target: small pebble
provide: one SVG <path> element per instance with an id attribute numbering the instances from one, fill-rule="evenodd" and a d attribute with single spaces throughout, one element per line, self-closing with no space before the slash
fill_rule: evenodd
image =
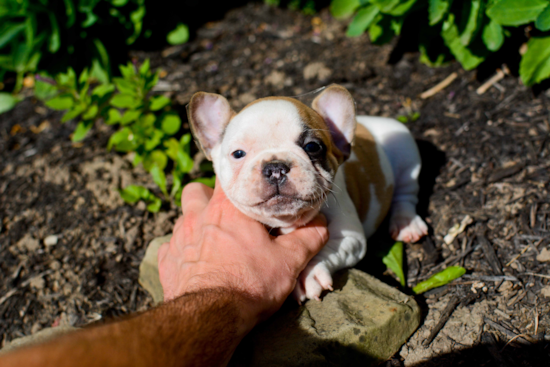
<path id="1" fill-rule="evenodd" d="M 43 241 L 44 245 L 50 247 L 48 246 L 53 246 L 57 244 L 58 242 L 58 237 L 55 235 L 48 235 Z"/>

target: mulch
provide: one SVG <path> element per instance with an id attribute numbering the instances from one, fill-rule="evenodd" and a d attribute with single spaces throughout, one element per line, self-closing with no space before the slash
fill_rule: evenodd
<path id="1" fill-rule="evenodd" d="M 457 346 L 455 351 L 435 352 L 423 365 L 458 365 L 462 361 L 475 361 L 476 365 L 536 365 L 550 356 L 550 294 L 543 296 L 543 289 L 550 293 L 550 261 L 543 259 L 550 243 L 550 200 L 548 193 L 550 174 L 550 151 L 549 96 L 543 92 L 535 93 L 510 75 L 479 96 L 475 91 L 481 84 L 475 71 L 465 72 L 456 62 L 441 68 L 430 68 L 420 63 L 416 53 L 394 54 L 395 45 L 371 46 L 366 35 L 356 38 L 345 38 L 345 24 L 332 20 L 326 10 L 315 16 L 255 4 L 229 12 L 223 21 L 205 24 L 190 43 L 151 53 L 136 51 L 130 55 L 139 62 L 146 58 L 166 72 L 155 91 L 171 97 L 184 119 L 185 106 L 193 93 L 201 90 L 225 95 L 236 110 L 254 99 L 272 95 L 296 96 L 334 82 L 347 87 L 356 100 L 358 114 L 411 118 L 407 125 L 419 143 L 423 161 L 419 210 L 430 226 L 430 236 L 406 248 L 407 281 L 410 287 L 448 266 L 461 265 L 468 270 L 467 276 L 417 298 L 426 312 L 425 319 L 445 324 L 456 308 L 472 308 L 482 303 L 488 307 L 480 333 L 471 345 Z M 1 343 L 58 324 L 78 325 L 151 307 L 153 301 L 137 283 L 138 267 L 147 244 L 153 237 L 170 233 L 178 209 L 166 203 L 161 214 L 148 214 L 143 205 L 129 206 L 124 204 L 115 190 L 136 183 L 155 189 L 146 171 L 131 166 L 131 158 L 104 149 L 113 128 L 98 124 L 82 144 L 72 144 L 69 139 L 76 123 L 60 124 L 60 114 L 47 109 L 30 96 L 10 112 L 0 116 L 0 320 Z M 459 76 L 445 89 L 425 101 L 418 96 L 454 72 Z M 375 255 L 357 266 L 397 285 L 389 273 L 375 263 Z M 451 241 L 443 240 L 451 228 L 464 221 L 467 226 Z M 439 302 L 453 305 L 434 316 L 430 310 Z M 412 364 L 398 354 L 389 365 Z M 45 246 L 44 239 L 54 234 L 58 243 Z M 433 344 L 443 338 L 433 325 Z M 412 121 L 413 113 L 420 112 L 420 119 Z"/>

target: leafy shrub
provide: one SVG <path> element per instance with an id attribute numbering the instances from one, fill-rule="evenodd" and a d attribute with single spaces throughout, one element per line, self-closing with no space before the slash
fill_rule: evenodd
<path id="1" fill-rule="evenodd" d="M 4 80 L 5 73 L 15 73 L 14 93 L 18 93 L 22 86 L 24 76 L 37 70 L 45 70 L 55 74 L 71 66 L 78 71 L 91 66 L 90 72 L 105 83 L 110 77 L 110 59 L 113 55 L 122 60 L 127 58 L 124 45 L 133 45 L 141 34 L 146 38 L 150 37 L 153 29 L 144 29 L 146 10 L 145 0 L 0 0 L 0 82 Z M 186 26 L 180 23 L 167 37 L 168 43 L 177 44 L 186 42 L 189 34 Z"/>
<path id="2" fill-rule="evenodd" d="M 453 58 L 459 61 L 466 70 L 474 69 L 492 53 L 506 46 L 506 41 L 514 27 L 532 24 L 534 28 L 527 45 L 527 52 L 522 56 L 519 73 L 524 84 L 530 86 L 550 77 L 550 27 L 550 2 L 546 0 L 467 0 L 463 1 L 443 0 L 332 0 L 330 8 L 334 17 L 344 19 L 353 16 L 347 30 L 347 35 L 351 37 L 360 35 L 367 31 L 372 42 L 378 44 L 389 42 L 393 37 L 401 34 L 404 22 L 410 22 L 411 29 L 415 28 L 419 36 L 418 44 L 422 62 L 432 66 L 439 66 Z"/>
<path id="3" fill-rule="evenodd" d="M 119 66 L 122 77 L 113 78 L 113 83 L 99 83 L 85 68 L 78 77 L 71 67 L 66 73 L 61 73 L 53 80 L 41 76 L 37 76 L 36 95 L 46 100 L 45 105 L 53 109 L 66 111 L 61 120 L 63 122 L 75 119 L 79 121 L 71 139 L 76 142 L 83 140 L 96 121 L 102 121 L 109 125 L 116 125 L 120 128 L 110 137 L 107 148 L 126 153 L 134 152 L 134 166 L 141 164 L 151 175 L 166 199 L 173 199 L 178 206 L 186 176 L 193 168 L 194 163 L 190 155 L 191 134 L 181 134 L 181 120 L 177 113 L 171 110 L 171 100 L 161 95 L 151 95 L 151 91 L 158 81 L 159 72 L 151 72 L 148 59 L 138 68 L 131 63 Z M 142 199 L 146 202 L 148 210 L 155 212 L 161 208 L 162 200 L 143 187 L 132 185 L 121 190 L 122 199 L 132 204 Z M 166 173 L 171 168 L 172 185 L 168 193 Z M 213 179 L 198 179 L 197 181 L 213 186 Z"/>

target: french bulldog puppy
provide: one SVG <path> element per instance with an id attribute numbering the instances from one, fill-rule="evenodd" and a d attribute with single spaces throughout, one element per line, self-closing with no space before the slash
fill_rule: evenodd
<path id="1" fill-rule="evenodd" d="M 417 180 L 421 165 L 417 147 L 408 129 L 401 123 L 392 119 L 366 116 L 356 116 L 353 98 L 345 88 L 332 84 L 316 97 L 310 108 L 293 97 L 271 97 L 259 99 L 247 105 L 238 113 L 232 110 L 227 100 L 221 95 L 201 92 L 194 94 L 188 106 L 188 118 L 195 138 L 208 159 L 212 160 L 215 172 L 226 195 L 240 211 L 271 228 L 278 228 L 283 234 L 306 224 L 321 211 L 327 217 L 330 238 L 327 244 L 300 275 L 293 295 L 300 302 L 310 299 L 319 299 L 323 290 L 332 290 L 332 274 L 340 269 L 354 266 L 366 255 L 366 239 L 373 233 L 390 211 L 390 233 L 395 240 L 414 242 L 427 233 L 427 226 L 416 213 L 418 186 Z"/>

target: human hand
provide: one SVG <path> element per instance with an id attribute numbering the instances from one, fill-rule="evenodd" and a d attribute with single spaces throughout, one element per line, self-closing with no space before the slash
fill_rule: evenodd
<path id="1" fill-rule="evenodd" d="M 225 289 L 236 292 L 241 297 L 243 316 L 254 325 L 277 310 L 295 287 L 298 276 L 312 258 L 324 245 L 328 239 L 328 231 L 325 216 L 319 215 L 307 225 L 288 234 L 276 237 L 270 235 L 264 225 L 248 217 L 235 208 L 226 196 L 218 182 L 213 190 L 201 184 L 191 183 L 185 187 L 181 197 L 183 216 L 179 218 L 174 228 L 172 240 L 160 247 L 158 255 L 160 280 L 163 287 L 165 301 L 176 298 L 184 294 L 209 289 Z"/>

